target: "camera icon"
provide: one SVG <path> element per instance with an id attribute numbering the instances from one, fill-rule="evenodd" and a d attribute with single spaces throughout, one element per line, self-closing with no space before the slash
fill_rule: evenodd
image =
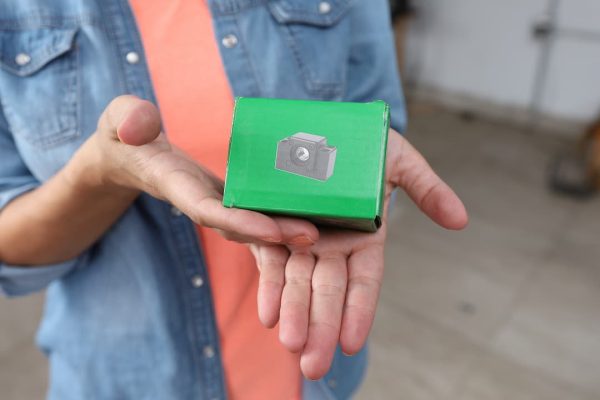
<path id="1" fill-rule="evenodd" d="M 289 137 L 283 139 L 278 142 L 276 162 L 275 168 L 279 170 L 306 177 L 323 181 L 327 180 L 333 175 L 337 151 L 336 147 L 328 146 L 326 137 L 305 133 L 297 133 Z"/>

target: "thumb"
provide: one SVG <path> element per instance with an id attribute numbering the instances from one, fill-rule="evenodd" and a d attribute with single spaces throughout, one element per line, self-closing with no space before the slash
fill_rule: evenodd
<path id="1" fill-rule="evenodd" d="M 157 138 L 161 131 L 161 125 L 160 116 L 157 107 L 149 101 L 143 100 L 131 95 L 124 95 L 116 98 L 109 104 L 100 118 L 98 125 L 98 132 L 109 135 L 111 139 L 120 141 L 128 145 L 139 146 L 152 142 Z"/>
<path id="2" fill-rule="evenodd" d="M 390 136 L 388 147 L 396 157 L 392 157 L 388 166 L 389 180 L 395 186 L 401 187 L 421 210 L 435 222 L 448 229 L 459 230 L 464 228 L 468 222 L 468 216 L 463 203 L 449 186 L 436 174 L 418 151 L 403 137 L 396 133 Z"/>

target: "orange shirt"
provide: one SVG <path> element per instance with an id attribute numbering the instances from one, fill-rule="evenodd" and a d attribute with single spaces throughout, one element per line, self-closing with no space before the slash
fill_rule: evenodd
<path id="1" fill-rule="evenodd" d="M 233 98 L 220 57 L 212 26 L 211 14 L 205 0 L 130 0 L 142 38 L 153 83 L 165 129 L 170 141 L 220 177 L 224 178 L 233 105 Z M 279 343 L 276 329 L 268 330 L 261 326 L 257 315 L 256 294 L 258 283 L 258 274 L 254 259 L 246 246 L 226 241 L 213 231 L 198 227 L 207 264 L 220 338 L 221 349 L 229 397 L 235 399 L 297 399 L 301 397 L 301 378 L 298 355 L 291 354 Z"/>

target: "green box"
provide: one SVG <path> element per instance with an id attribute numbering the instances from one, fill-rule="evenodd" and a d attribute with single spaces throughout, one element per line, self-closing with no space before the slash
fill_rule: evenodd
<path id="1" fill-rule="evenodd" d="M 389 106 L 384 102 L 354 103 L 252 98 L 236 98 L 223 202 L 224 206 L 254 210 L 271 214 L 280 214 L 306 218 L 316 223 L 374 232 L 379 228 L 383 214 L 385 160 L 389 120 Z"/>

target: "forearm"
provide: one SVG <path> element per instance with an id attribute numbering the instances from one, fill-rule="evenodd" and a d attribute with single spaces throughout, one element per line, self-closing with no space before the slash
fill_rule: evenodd
<path id="1" fill-rule="evenodd" d="M 125 211 L 141 191 L 160 199 L 170 202 L 197 224 L 216 229 L 226 238 L 244 243 L 293 243 L 302 237 L 314 242 L 318 239 L 318 230 L 308 222 L 272 218 L 254 211 L 225 208 L 222 204 L 223 182 L 172 147 L 162 133 L 158 110 L 150 103 L 131 96 L 120 96 L 111 102 L 99 119 L 98 129 L 75 154 L 69 163 L 51 179 L 40 187 L 11 201 L 0 213 L 0 261 L 16 265 L 30 265 L 51 264 L 68 260 L 80 254 L 103 235 Z"/>
<path id="2" fill-rule="evenodd" d="M 76 153 L 70 162 L 51 179 L 38 188 L 21 196 L 10 203 L 0 212 L 0 260 L 9 264 L 28 266 L 57 263 L 77 256 L 91 245 L 106 232 L 125 211 L 139 193 L 135 190 L 105 184 L 98 174 L 97 161 L 93 152 L 93 143 L 88 142 Z"/>

